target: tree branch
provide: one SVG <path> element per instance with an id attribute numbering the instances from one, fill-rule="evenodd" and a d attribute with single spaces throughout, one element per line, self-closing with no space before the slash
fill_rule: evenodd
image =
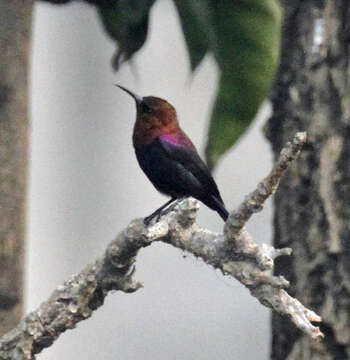
<path id="1" fill-rule="evenodd" d="M 321 322 L 321 317 L 306 308 L 297 300 L 289 296 L 284 289 L 290 284 L 283 276 L 273 276 L 270 271 L 274 265 L 274 259 L 280 255 L 291 255 L 291 248 L 275 249 L 271 246 L 265 244 L 258 246 L 244 227 L 253 213 L 261 210 L 266 199 L 275 191 L 282 176 L 288 167 L 297 156 L 306 140 L 306 133 L 297 133 L 292 143 L 288 143 L 282 151 L 279 159 L 271 172 L 246 199 L 237 210 L 231 214 L 225 226 L 223 234 L 219 234 L 200 228 L 195 222 L 199 206 L 196 200 L 189 198 L 180 202 L 157 222 L 146 227 L 141 219 L 134 220 L 109 244 L 103 257 L 97 260 L 94 265 L 89 265 L 80 273 L 72 277 L 54 291 L 49 299 L 40 305 L 38 309 L 26 316 L 19 325 L 0 340 L 0 359 L 34 359 L 36 354 L 48 347 L 65 331 L 72 328 L 79 322 L 90 317 L 95 310 L 102 305 L 109 291 L 116 290 L 131 293 L 143 286 L 133 280 L 134 264 L 139 250 L 150 245 L 155 241 L 162 241 L 189 252 L 203 259 L 203 261 L 226 274 L 234 277 L 247 287 L 250 291 L 261 303 L 290 318 L 296 326 L 315 340 L 324 337 L 318 327 L 313 326 L 311 322 Z"/>

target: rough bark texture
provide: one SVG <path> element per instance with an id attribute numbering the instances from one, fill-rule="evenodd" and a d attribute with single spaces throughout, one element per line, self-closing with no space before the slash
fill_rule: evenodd
<path id="1" fill-rule="evenodd" d="M 0 334 L 4 333 L 17 324 L 22 314 L 23 302 L 23 277 L 25 222 L 25 201 L 27 170 L 28 127 L 27 104 L 27 88 L 28 58 L 32 8 L 32 0 L 0 0 L 0 22 L 1 26 L 0 37 Z"/>
<path id="2" fill-rule="evenodd" d="M 276 273 L 285 275 L 292 283 L 291 294 L 323 317 L 321 329 L 325 335 L 325 341 L 318 343 L 312 342 L 291 324 L 274 312 L 273 319 L 272 359 L 330 359 L 350 359 L 350 353 L 350 89 L 349 85 L 350 75 L 349 59 L 350 51 L 350 2 L 346 0 L 284 0 L 285 19 L 281 65 L 272 93 L 274 113 L 267 126 L 266 131 L 276 155 L 285 140 L 297 131 L 308 131 L 308 141 L 299 161 L 294 163 L 275 198 L 275 247 L 292 247 L 294 256 L 281 258 L 276 262 Z"/>
<path id="3" fill-rule="evenodd" d="M 89 265 L 81 272 L 71 278 L 53 292 L 49 299 L 41 304 L 38 309 L 27 315 L 16 328 L 0 338 L 0 360 L 34 360 L 37 353 L 50 346 L 65 330 L 74 328 L 77 323 L 90 317 L 94 311 L 103 304 L 104 299 L 111 290 L 135 292 L 141 285 L 133 280 L 134 266 L 138 250 L 149 245 L 155 241 L 162 241 L 189 252 L 203 259 L 207 264 L 219 269 L 226 275 L 234 277 L 249 289 L 252 295 L 264 305 L 290 318 L 295 325 L 315 341 L 323 338 L 323 333 L 310 322 L 320 322 L 321 318 L 315 313 L 304 307 L 297 299 L 293 299 L 284 289 L 290 284 L 281 276 L 276 277 L 271 273 L 276 257 L 291 254 L 291 248 L 277 249 L 265 244 L 257 245 L 244 227 L 251 215 L 263 208 L 265 200 L 275 192 L 281 179 L 291 162 L 296 159 L 306 139 L 306 133 L 298 133 L 293 140 L 281 152 L 279 159 L 270 173 L 244 201 L 237 211 L 231 213 L 226 223 L 222 234 L 217 234 L 198 227 L 195 222 L 199 202 L 191 198 L 184 200 L 167 210 L 158 222 L 145 225 L 142 219 L 134 220 L 109 244 L 103 257 L 97 260 L 93 265 Z"/>

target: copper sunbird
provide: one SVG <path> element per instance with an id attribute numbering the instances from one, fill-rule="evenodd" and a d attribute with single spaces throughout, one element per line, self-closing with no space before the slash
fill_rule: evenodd
<path id="1" fill-rule="evenodd" d="M 216 184 L 207 166 L 200 157 L 194 145 L 179 125 L 175 108 L 165 100 L 151 96 L 141 97 L 122 86 L 115 84 L 120 88 L 132 96 L 136 103 L 136 120 L 133 133 L 133 144 L 138 162 L 143 171 L 158 191 L 166 195 L 170 196 L 170 200 L 143 220 L 147 226 L 154 217 L 160 218 L 162 211 L 177 199 L 191 196 L 199 200 L 210 208 L 218 212 L 222 219 L 226 221 L 228 214 Z"/>

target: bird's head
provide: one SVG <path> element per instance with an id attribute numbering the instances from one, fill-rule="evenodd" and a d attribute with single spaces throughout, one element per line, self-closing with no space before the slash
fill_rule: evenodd
<path id="1" fill-rule="evenodd" d="M 120 85 L 115 85 L 117 86 L 134 98 L 136 104 L 137 114 L 136 122 L 136 126 L 146 131 L 158 131 L 167 129 L 173 126 L 177 125 L 177 117 L 175 108 L 169 103 L 165 100 L 160 98 L 151 96 L 141 97 Z"/>

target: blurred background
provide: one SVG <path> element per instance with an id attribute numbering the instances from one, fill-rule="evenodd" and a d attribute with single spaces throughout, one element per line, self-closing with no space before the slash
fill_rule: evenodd
<path id="1" fill-rule="evenodd" d="M 132 64 L 124 64 L 116 74 L 109 63 L 116 46 L 105 34 L 93 8 L 80 2 L 58 7 L 36 1 L 34 14 L 30 88 L 31 100 L 31 137 L 27 267 L 26 290 L 28 311 L 35 309 L 60 283 L 102 254 L 109 241 L 134 218 L 148 215 L 164 202 L 165 198 L 156 191 L 137 165 L 131 140 L 135 109 L 132 99 L 112 85 L 119 83 L 143 96 L 153 95 L 165 98 L 176 107 L 182 126 L 203 155 L 208 123 L 217 89 L 218 70 L 213 59 L 208 55 L 193 75 L 190 71 L 190 64 L 176 9 L 171 1 L 158 0 L 152 8 L 149 34 L 145 46 L 134 56 Z M 269 311 L 258 303 L 238 282 L 226 278 L 194 257 L 164 244 L 156 244 L 141 252 L 136 263 L 136 278 L 144 283 L 144 288 L 133 294 L 114 293 L 108 296 L 105 304 L 88 320 L 80 323 L 77 329 L 63 334 L 51 348 L 44 350 L 39 359 L 170 359 L 269 359 Z M 233 210 L 271 167 L 270 149 L 262 134 L 261 129 L 269 113 L 269 106 L 265 103 L 251 129 L 217 166 L 215 177 L 228 208 Z M 269 203 L 264 212 L 253 217 L 248 228 L 258 242 L 269 242 L 271 237 L 271 212 Z M 215 231 L 222 231 L 222 220 L 214 213 L 201 205 L 199 220 L 200 225 Z"/>

